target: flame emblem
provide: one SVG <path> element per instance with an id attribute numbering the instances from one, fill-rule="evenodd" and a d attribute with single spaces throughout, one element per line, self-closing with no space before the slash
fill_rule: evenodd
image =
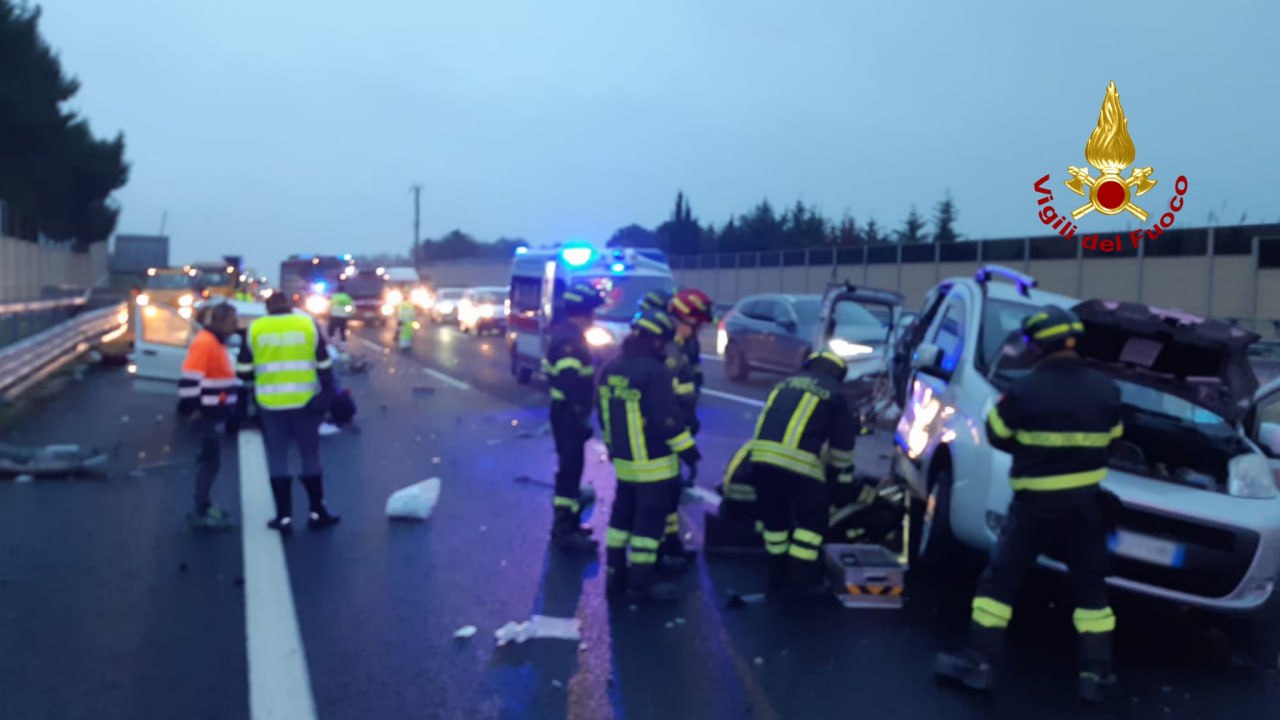
<path id="1" fill-rule="evenodd" d="M 1106 215 L 1116 215 L 1127 210 L 1143 222 L 1149 214 L 1132 202 L 1132 197 L 1141 196 L 1153 188 L 1158 182 L 1151 179 L 1152 167 L 1134 168 L 1126 179 L 1120 173 L 1134 161 L 1136 150 L 1127 128 L 1127 119 L 1121 106 L 1116 86 L 1113 80 L 1109 85 L 1100 111 L 1097 125 L 1091 134 L 1085 148 L 1086 161 L 1101 173 L 1100 178 L 1093 177 L 1088 168 L 1069 167 L 1068 171 L 1073 178 L 1064 184 L 1074 192 L 1088 198 L 1089 202 L 1072 211 L 1072 218 L 1077 219 L 1094 210 Z"/>

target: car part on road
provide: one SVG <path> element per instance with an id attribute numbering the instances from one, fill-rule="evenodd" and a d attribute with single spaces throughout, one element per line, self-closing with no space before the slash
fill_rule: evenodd
<path id="1" fill-rule="evenodd" d="M 419 520 L 425 520 L 430 516 L 439 499 L 441 487 L 441 479 L 433 477 L 394 492 L 388 499 L 386 506 L 386 514 L 391 518 L 399 518 Z"/>
<path id="2" fill-rule="evenodd" d="M 822 547 L 829 579 L 842 606 L 849 608 L 877 608 L 898 609 L 903 606 L 905 590 L 904 578 L 906 567 L 883 546 L 864 544 L 828 544 Z"/>
<path id="3" fill-rule="evenodd" d="M 473 625 L 467 625 L 460 628 L 455 632 L 453 637 L 456 639 L 468 639 L 477 634 L 478 628 Z"/>
<path id="4" fill-rule="evenodd" d="M 91 448 L 84 448 L 78 445 L 50 445 L 33 448 L 4 443 L 0 443 L 0 475 L 28 475 L 40 477 L 91 474 L 100 473 L 109 458 L 109 453 Z"/>

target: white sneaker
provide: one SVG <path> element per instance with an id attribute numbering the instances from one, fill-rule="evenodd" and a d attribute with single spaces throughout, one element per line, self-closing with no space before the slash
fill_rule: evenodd
<path id="1" fill-rule="evenodd" d="M 324 436 L 329 436 L 337 434 L 341 432 L 340 428 L 328 422 L 323 422 L 319 427 L 319 435 Z"/>

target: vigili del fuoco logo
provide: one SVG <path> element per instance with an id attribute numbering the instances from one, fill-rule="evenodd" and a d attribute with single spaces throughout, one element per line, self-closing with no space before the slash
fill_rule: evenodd
<path id="1" fill-rule="evenodd" d="M 1069 218 L 1051 205 L 1055 197 L 1049 183 L 1051 176 L 1046 174 L 1034 183 L 1034 190 L 1042 196 L 1038 199 L 1040 220 L 1066 238 L 1073 238 L 1079 226 L 1074 222 L 1095 211 L 1103 215 L 1112 216 L 1127 212 L 1143 223 L 1147 222 L 1150 214 L 1136 202 L 1158 184 L 1151 166 L 1133 168 L 1126 177 L 1121 173 L 1135 161 L 1136 149 L 1128 130 L 1128 121 L 1121 106 L 1115 82 L 1110 82 L 1099 114 L 1098 121 L 1085 146 L 1085 159 L 1101 175 L 1093 176 L 1089 168 L 1068 167 L 1070 178 L 1063 183 L 1075 194 L 1085 197 L 1088 201 L 1070 212 Z M 1173 225 L 1176 215 L 1183 207 L 1188 182 L 1186 176 L 1178 176 L 1174 184 L 1174 194 L 1168 204 L 1168 209 L 1147 229 L 1139 229 L 1127 234 L 1133 248 L 1137 248 L 1141 239 L 1154 240 Z M 1084 249 L 1118 252 L 1124 247 L 1125 235 L 1120 233 L 1111 238 L 1100 238 L 1098 234 L 1081 236 Z"/>

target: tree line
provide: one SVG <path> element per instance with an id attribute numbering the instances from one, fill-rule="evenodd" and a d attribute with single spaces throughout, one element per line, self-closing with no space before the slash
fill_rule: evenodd
<path id="1" fill-rule="evenodd" d="M 126 183 L 128 174 L 123 134 L 107 141 L 95 138 L 86 120 L 63 107 L 80 90 L 78 80 L 65 74 L 58 57 L 39 33 L 40 9 L 16 0 L 0 0 L 0 205 L 4 206 L 5 223 L 0 232 L 33 242 L 42 238 L 73 242 L 79 250 L 106 239 L 114 232 L 119 210 L 110 195 Z"/>
<path id="2" fill-rule="evenodd" d="M 823 216 L 819 209 L 799 201 L 789 208 L 779 211 L 765 198 L 748 212 L 733 216 L 721 225 L 700 223 L 694 216 L 687 197 L 679 191 L 671 217 L 652 229 L 633 223 L 616 231 L 607 243 L 611 247 L 631 246 L 659 248 L 671 254 L 768 251 L 835 246 L 850 246 L 892 243 L 914 244 L 957 242 L 961 237 L 956 228 L 958 210 L 949 194 L 935 205 L 932 216 L 927 219 L 913 206 L 896 230 L 884 228 L 872 217 L 861 223 L 847 212 L 837 220 Z"/>

